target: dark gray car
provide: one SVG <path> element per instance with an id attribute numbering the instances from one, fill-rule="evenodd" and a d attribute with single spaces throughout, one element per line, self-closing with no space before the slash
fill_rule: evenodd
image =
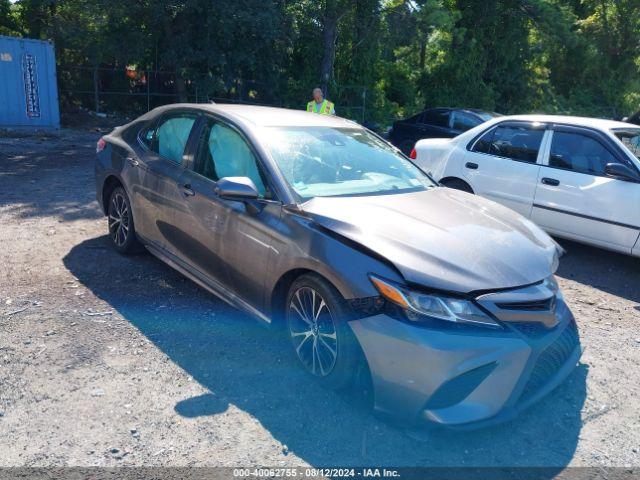
<path id="1" fill-rule="evenodd" d="M 364 372 L 373 385 L 375 409 L 399 420 L 428 422 L 451 426 L 478 425 L 508 419 L 550 391 L 570 373 L 581 353 L 576 325 L 554 279 L 559 247 L 549 236 L 517 213 L 482 198 L 438 186 L 395 148 L 357 124 L 339 118 L 289 110 L 247 106 L 179 104 L 156 109 L 100 139 L 96 166 L 97 196 L 108 218 L 110 240 L 118 251 L 127 254 L 140 245 L 217 296 L 268 324 L 283 326 L 300 365 L 328 387 L 345 388 Z"/>

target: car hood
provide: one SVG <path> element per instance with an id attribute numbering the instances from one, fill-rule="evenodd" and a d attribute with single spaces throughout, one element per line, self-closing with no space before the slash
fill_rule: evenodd
<path id="1" fill-rule="evenodd" d="M 424 191 L 412 193 L 346 197 L 316 197 L 300 205 L 301 209 L 318 224 L 377 253 L 395 265 L 407 282 L 430 288 L 463 293 L 516 287 L 537 282 L 552 274 L 557 266 L 557 245 L 549 236 L 527 219 L 507 208 L 480 197 L 451 189 L 437 187 Z"/>

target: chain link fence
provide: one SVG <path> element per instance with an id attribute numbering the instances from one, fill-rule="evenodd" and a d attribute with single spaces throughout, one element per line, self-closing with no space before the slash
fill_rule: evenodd
<path id="1" fill-rule="evenodd" d="M 273 86 L 258 81 L 239 79 L 227 84 L 221 82 L 207 82 L 210 86 L 205 89 L 198 82 L 181 77 L 174 72 L 154 70 L 126 68 L 111 68 L 63 65 L 58 67 L 58 82 L 62 110 L 71 110 L 79 107 L 100 114 L 114 114 L 137 115 L 162 105 L 179 102 L 202 103 L 216 102 L 223 103 L 235 103 L 304 109 L 311 96 L 312 87 L 298 94 L 293 102 L 285 102 L 274 90 Z M 360 85 L 333 86 L 330 98 L 336 105 L 337 114 L 364 124 L 367 119 L 367 88 Z"/>

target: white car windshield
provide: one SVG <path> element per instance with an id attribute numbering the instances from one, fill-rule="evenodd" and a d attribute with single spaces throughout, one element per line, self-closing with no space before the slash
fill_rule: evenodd
<path id="1" fill-rule="evenodd" d="M 436 185 L 433 181 L 417 167 L 393 148 L 366 130 L 354 128 L 310 127 L 270 127 L 265 129 L 264 140 L 280 170 L 289 184 L 301 198 L 307 199 L 319 196 L 338 196 L 395 193 L 424 190 Z"/>
<path id="2" fill-rule="evenodd" d="M 613 130 L 614 135 L 640 160 L 640 129 L 629 128 L 631 129 L 619 129 Z"/>

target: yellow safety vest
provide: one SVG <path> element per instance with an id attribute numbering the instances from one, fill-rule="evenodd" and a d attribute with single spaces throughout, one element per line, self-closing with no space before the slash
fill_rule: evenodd
<path id="1" fill-rule="evenodd" d="M 308 102 L 307 107 L 307 111 L 327 115 L 331 115 L 334 109 L 334 104 L 328 100 L 324 99 L 322 103 L 319 111 L 316 111 L 316 102 L 312 100 L 312 101 Z"/>

